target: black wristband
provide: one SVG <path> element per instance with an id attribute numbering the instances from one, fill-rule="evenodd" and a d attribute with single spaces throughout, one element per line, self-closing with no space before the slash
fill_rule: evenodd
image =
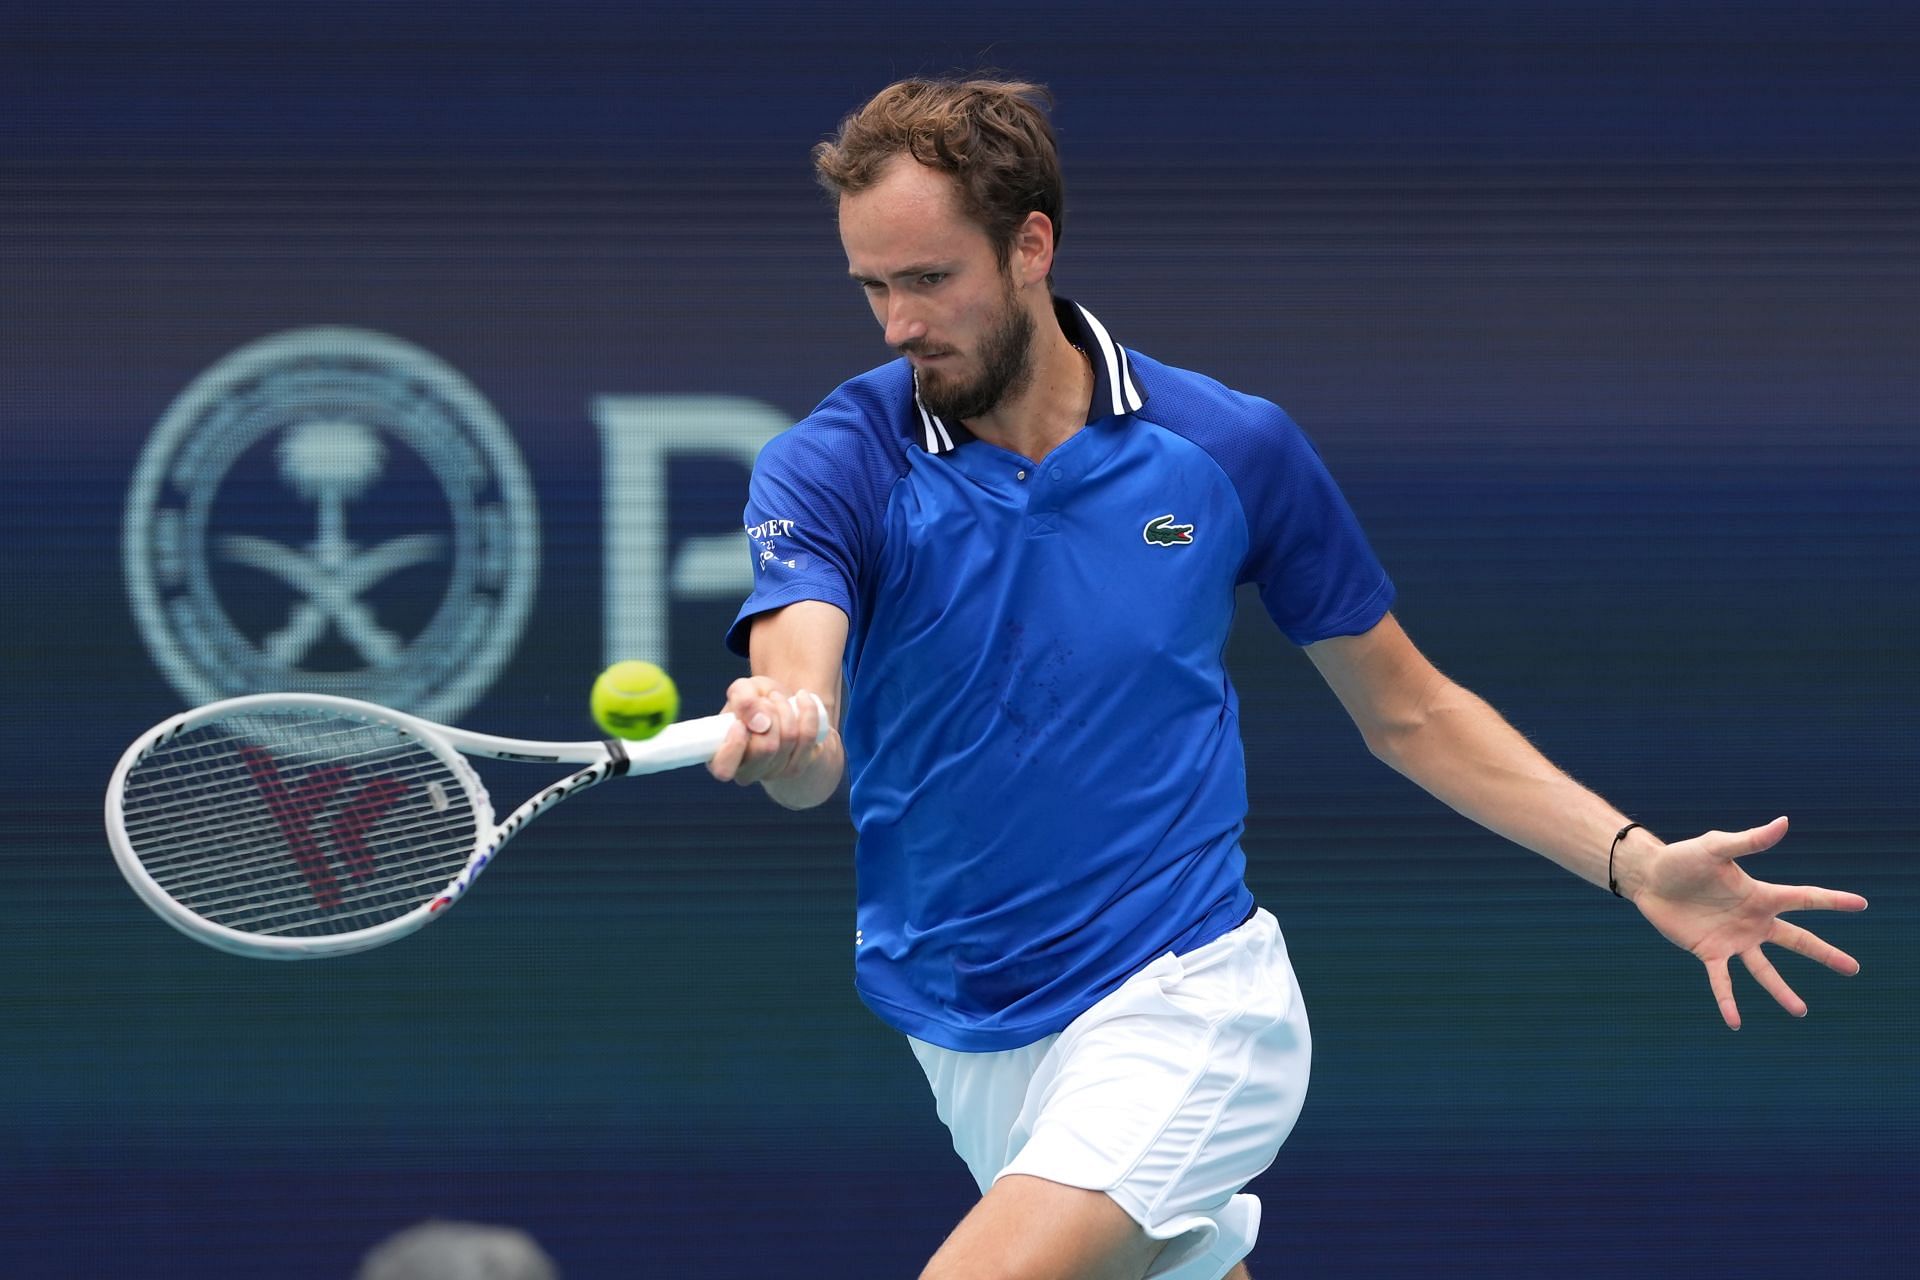
<path id="1" fill-rule="evenodd" d="M 1614 838 L 1609 852 L 1608 873 L 1608 887 L 1615 897 L 1621 897 L 1614 872 L 1614 862 L 1618 847 L 1622 839 L 1633 829 L 1646 829 L 1643 825 L 1637 822 L 1630 822 L 1619 831 Z"/>

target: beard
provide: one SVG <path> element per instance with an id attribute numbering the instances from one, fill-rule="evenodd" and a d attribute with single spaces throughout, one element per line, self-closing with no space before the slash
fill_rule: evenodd
<path id="1" fill-rule="evenodd" d="M 924 369 L 916 371 L 916 390 L 923 405 L 931 414 L 944 419 L 962 421 L 985 417 L 1010 396 L 1023 389 L 1031 375 L 1031 343 L 1034 330 L 1033 318 L 1009 287 L 1005 296 L 1005 309 L 984 338 L 979 351 L 980 373 L 972 379 L 964 381 Z"/>

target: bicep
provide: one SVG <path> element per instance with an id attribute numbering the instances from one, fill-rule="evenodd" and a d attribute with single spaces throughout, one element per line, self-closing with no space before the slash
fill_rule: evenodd
<path id="1" fill-rule="evenodd" d="M 1369 743 L 1377 752 L 1379 743 L 1398 732 L 1418 726 L 1436 690 L 1447 682 L 1445 677 L 1421 654 L 1389 611 L 1372 629 L 1360 635 L 1333 637 L 1306 647 L 1305 651 Z"/>
<path id="2" fill-rule="evenodd" d="M 752 674 L 767 677 L 791 691 L 808 690 L 818 694 L 825 702 L 834 722 L 838 723 L 842 663 L 849 631 L 847 615 L 837 605 L 807 599 L 764 613 L 753 618 L 749 646 Z"/>

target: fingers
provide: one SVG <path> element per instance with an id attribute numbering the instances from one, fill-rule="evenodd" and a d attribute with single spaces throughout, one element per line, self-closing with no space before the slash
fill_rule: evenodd
<path id="1" fill-rule="evenodd" d="M 737 680 L 729 687 L 726 709 L 736 720 L 708 767 L 715 778 L 748 786 L 786 773 L 810 751 L 820 734 L 821 719 L 815 698 L 800 696 L 797 706 L 785 689 L 766 677 L 748 677 Z"/>
<path id="2" fill-rule="evenodd" d="M 1762 987 L 1788 1012 L 1795 1017 L 1805 1017 L 1807 1012 L 1807 1005 L 1789 986 L 1763 954 L 1757 945 L 1739 955 L 1748 971 Z"/>
<path id="3" fill-rule="evenodd" d="M 730 727 L 720 747 L 708 763 L 709 773 L 719 781 L 735 781 L 747 786 L 757 779 L 749 760 L 755 733 L 764 733 L 771 724 L 761 704 L 761 682 L 753 678 L 741 678 L 729 684 L 724 712 L 735 716 L 736 723 Z"/>
<path id="4" fill-rule="evenodd" d="M 739 725 L 744 731 L 746 740 L 741 763 L 734 780 L 742 785 L 751 785 L 779 773 L 790 761 L 795 743 L 792 721 L 795 716 L 784 698 L 776 695 L 770 698 L 758 696 L 739 716 Z"/>
<path id="5" fill-rule="evenodd" d="M 737 721 L 730 727 L 720 747 L 709 761 L 707 767 L 713 777 L 722 782 L 735 780 L 743 760 L 749 739 L 748 731 Z"/>
<path id="6" fill-rule="evenodd" d="M 1768 940 L 1817 962 L 1840 974 L 1850 976 L 1859 973 L 1861 966 L 1855 958 L 1803 928 L 1786 921 L 1775 919 Z"/>
<path id="7" fill-rule="evenodd" d="M 1766 940 L 1802 955 L 1846 976 L 1857 974 L 1861 966 L 1853 957 L 1798 926 L 1776 918 Z M 1806 1016 L 1808 1007 L 1756 945 L 1738 953 L 1748 972 L 1788 1013 L 1797 1018 Z M 1728 959 L 1723 957 L 1703 958 L 1712 991 L 1724 1021 L 1732 1029 L 1739 1030 L 1741 1021 L 1733 994 Z"/>
<path id="8" fill-rule="evenodd" d="M 1739 1030 L 1741 1023 L 1738 1008 L 1733 996 L 1731 979 L 1726 958 L 1719 958 L 1705 962 L 1711 988 L 1724 1021 L 1730 1029 Z"/>
<path id="9" fill-rule="evenodd" d="M 1698 839 L 1713 855 L 1727 861 L 1770 849 L 1779 843 L 1788 832 L 1789 818 L 1781 816 L 1766 824 L 1737 833 L 1714 831 L 1706 833 Z M 1861 911 L 1868 907 L 1867 899 L 1858 894 L 1808 886 L 1790 887 L 1767 886 L 1780 889 L 1785 895 L 1775 911 L 1822 910 Z"/>
<path id="10" fill-rule="evenodd" d="M 1867 900 L 1859 894 L 1810 886 L 1783 886 L 1767 885 L 1777 894 L 1778 902 L 1773 909 L 1779 913 L 1811 910 L 1860 911 L 1867 908 Z"/>
<path id="11" fill-rule="evenodd" d="M 1735 833 L 1709 833 L 1722 836 L 1717 851 L 1723 858 L 1732 859 L 1767 850 L 1775 846 L 1787 833 L 1789 822 L 1787 817 L 1781 816 L 1762 826 Z"/>

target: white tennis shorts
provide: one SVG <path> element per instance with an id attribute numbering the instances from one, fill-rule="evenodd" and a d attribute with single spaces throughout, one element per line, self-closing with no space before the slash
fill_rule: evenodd
<path id="1" fill-rule="evenodd" d="M 1311 1047 L 1306 1015 L 1277 921 L 1263 909 L 1245 924 L 1186 955 L 1163 954 L 1054 1036 L 1011 1051 L 963 1053 L 908 1038 L 933 1090 L 939 1114 L 983 1193 L 1002 1175 L 1024 1174 L 1108 1194 L 1154 1238 L 1168 1241 L 1148 1275 L 1166 1280 L 1219 1280 L 1250 1250 L 1258 1233 L 1260 1202 L 1240 1189 L 1271 1164 L 1300 1113 L 1308 1081 Z"/>

